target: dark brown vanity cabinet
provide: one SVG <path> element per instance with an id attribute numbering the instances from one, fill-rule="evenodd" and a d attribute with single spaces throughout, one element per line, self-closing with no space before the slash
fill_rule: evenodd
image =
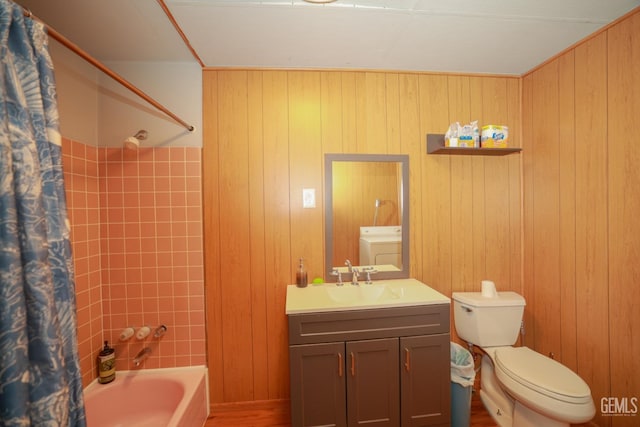
<path id="1" fill-rule="evenodd" d="M 450 425 L 449 304 L 420 306 L 289 315 L 290 368 L 291 388 L 291 415 L 293 427 L 328 426 L 431 426 Z"/>

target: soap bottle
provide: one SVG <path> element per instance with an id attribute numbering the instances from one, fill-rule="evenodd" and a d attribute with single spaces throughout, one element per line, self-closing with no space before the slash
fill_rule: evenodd
<path id="1" fill-rule="evenodd" d="M 100 384 L 104 384 L 112 382 L 115 378 L 115 352 L 114 348 L 108 346 L 108 341 L 104 341 L 104 347 L 101 351 L 98 356 L 98 381 Z"/>
<path id="2" fill-rule="evenodd" d="M 302 288 L 306 287 L 308 282 L 307 279 L 307 273 L 303 263 L 303 258 L 300 258 L 299 262 L 299 266 L 297 271 L 296 274 L 296 283 L 297 287 Z"/>

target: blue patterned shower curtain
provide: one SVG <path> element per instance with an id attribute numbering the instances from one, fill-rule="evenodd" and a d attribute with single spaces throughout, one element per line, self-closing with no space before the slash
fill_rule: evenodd
<path id="1" fill-rule="evenodd" d="M 22 8 L 8 0 L 0 0 L 0 426 L 86 426 L 77 348 L 74 280 L 62 173 L 61 146 L 53 69 L 47 46 L 47 36 L 42 24 L 23 16 Z"/>

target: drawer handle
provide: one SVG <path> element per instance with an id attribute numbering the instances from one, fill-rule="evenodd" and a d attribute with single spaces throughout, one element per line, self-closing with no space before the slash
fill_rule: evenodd
<path id="1" fill-rule="evenodd" d="M 355 376 L 355 356 L 353 352 L 350 352 L 351 362 L 351 373 L 352 377 Z"/>
<path id="2" fill-rule="evenodd" d="M 341 353 L 338 353 L 338 371 L 339 377 L 342 377 L 343 375 L 343 357 Z"/>
<path id="3" fill-rule="evenodd" d="M 405 348 L 405 368 L 406 372 L 409 372 L 410 370 L 410 350 L 407 348 Z"/>

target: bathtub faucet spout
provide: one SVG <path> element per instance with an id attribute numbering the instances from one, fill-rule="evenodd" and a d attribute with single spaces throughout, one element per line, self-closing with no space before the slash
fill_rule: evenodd
<path id="1" fill-rule="evenodd" d="M 135 357 L 133 361 L 134 366 L 139 367 L 142 362 L 150 356 L 151 352 L 151 348 L 147 347 L 144 347 Z"/>

